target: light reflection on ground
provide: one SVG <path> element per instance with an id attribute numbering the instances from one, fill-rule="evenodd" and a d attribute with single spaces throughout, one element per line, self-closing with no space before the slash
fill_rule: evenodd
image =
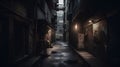
<path id="1" fill-rule="evenodd" d="M 56 44 L 52 47 L 54 48 L 49 49 L 49 50 L 51 53 L 49 57 L 44 59 L 45 60 L 41 63 L 43 64 L 38 67 L 81 67 L 82 64 L 83 66 L 83 63 L 81 59 L 80 61 L 82 62 L 78 63 L 78 59 L 79 59 L 78 55 L 77 55 L 70 49 L 66 43 L 60 42 L 56 42 L 58 43 L 54 43 Z M 82 67 L 86 67 L 86 63 L 85 66 Z"/>

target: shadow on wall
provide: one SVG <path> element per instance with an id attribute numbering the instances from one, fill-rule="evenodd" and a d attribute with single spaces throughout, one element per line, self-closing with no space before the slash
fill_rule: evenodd
<path id="1" fill-rule="evenodd" d="M 106 26 L 107 22 L 104 20 L 104 19 L 97 22 L 93 23 L 93 21 L 90 25 L 89 22 L 89 20 L 85 25 L 85 40 L 84 44 L 85 42 L 85 48 L 88 49 L 86 50 L 90 52 L 95 56 L 99 58 L 104 59 L 105 57 L 107 42 L 106 44 L 107 40 L 107 24 Z"/>

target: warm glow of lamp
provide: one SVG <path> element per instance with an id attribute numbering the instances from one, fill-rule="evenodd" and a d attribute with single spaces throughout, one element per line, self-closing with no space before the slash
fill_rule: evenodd
<path id="1" fill-rule="evenodd" d="M 46 39 L 50 44 L 51 41 L 52 31 L 53 30 L 49 29 L 47 34 L 46 35 Z"/>
<path id="2" fill-rule="evenodd" d="M 98 30 L 99 28 L 99 23 L 95 23 L 94 25 L 93 23 L 93 30 Z"/>
<path id="3" fill-rule="evenodd" d="M 75 30 L 79 29 L 78 28 L 78 25 L 76 23 L 75 25 Z"/>
<path id="4" fill-rule="evenodd" d="M 92 23 L 92 20 L 87 21 L 91 23 Z"/>
<path id="5" fill-rule="evenodd" d="M 93 21 L 91 20 L 87 21 L 89 22 L 89 25 L 93 24 Z"/>
<path id="6" fill-rule="evenodd" d="M 94 36 L 94 32 L 99 30 L 99 26 L 100 24 L 99 23 L 95 23 L 94 25 L 93 23 L 93 34 Z"/>
<path id="7" fill-rule="evenodd" d="M 52 31 L 50 28 L 48 31 L 49 36 L 50 34 L 51 36 Z"/>

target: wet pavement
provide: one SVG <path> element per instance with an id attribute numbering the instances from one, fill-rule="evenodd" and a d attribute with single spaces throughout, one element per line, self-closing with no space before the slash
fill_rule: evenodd
<path id="1" fill-rule="evenodd" d="M 76 54 L 66 43 L 62 42 L 56 42 L 53 47 L 54 48 L 49 49 L 49 52 L 51 52 L 50 56 L 45 58 L 41 58 L 40 61 L 39 61 L 35 64 L 36 65 L 32 67 L 90 67 L 87 63 Z"/>
<path id="2" fill-rule="evenodd" d="M 91 54 L 85 51 L 77 51 L 79 55 L 83 57 L 85 60 L 86 61 L 90 64 L 91 67 L 107 67 L 106 64 L 102 63 L 104 62 L 99 59 L 95 57 Z"/>

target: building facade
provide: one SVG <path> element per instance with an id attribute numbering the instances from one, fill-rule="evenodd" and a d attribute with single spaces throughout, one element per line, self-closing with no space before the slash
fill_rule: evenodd
<path id="1" fill-rule="evenodd" d="M 118 53 L 114 53 L 114 51 L 119 50 L 111 47 L 115 47 L 113 43 L 113 42 L 116 43 L 117 41 L 118 38 L 113 38 L 117 36 L 111 35 L 117 33 L 117 32 L 112 33 L 114 32 L 110 32 L 114 29 L 115 30 L 118 26 L 116 24 L 118 23 L 113 23 L 114 25 L 112 25 L 111 21 L 112 22 L 119 22 L 118 18 L 120 15 L 119 7 L 118 1 L 110 0 L 111 1 L 105 0 L 107 1 L 101 0 L 96 0 L 98 1 L 92 0 L 68 0 L 68 5 L 69 3 L 68 10 L 67 19 L 69 22 L 69 42 L 70 46 L 74 47 L 76 49 L 81 50 L 85 50 L 91 53 L 95 56 L 101 59 L 102 60 L 104 60 L 106 56 L 112 66 L 113 65 L 118 64 L 117 59 L 116 61 L 111 60 L 112 57 L 112 59 L 119 58 L 116 56 L 120 55 Z M 82 46 L 83 45 L 85 47 L 83 48 L 78 48 L 78 46 Z M 80 43 L 78 42 L 82 42 L 78 40 L 82 40 L 83 44 L 78 44 Z M 83 36 L 85 38 L 82 38 L 82 34 Z M 116 26 L 115 28 L 115 26 L 114 26 L 115 24 Z M 112 26 L 113 29 L 111 29 Z M 116 47 L 118 46 L 117 44 Z M 113 18 L 114 16 L 114 20 Z M 115 19 L 116 17 L 116 21 Z M 113 41 L 111 41 L 112 39 Z M 115 39 L 116 41 L 114 41 Z M 113 62 L 115 63 L 112 63 Z"/>
<path id="2" fill-rule="evenodd" d="M 45 27 L 49 27 L 52 31 L 53 32 L 51 36 L 53 39 L 49 40 L 52 42 L 53 41 L 55 36 L 54 35 L 56 20 L 56 6 L 57 0 L 19 0 L 21 1 L 15 0 L 1 0 L 0 3 L 0 36 L 1 52 L 1 56 L 2 60 L 0 61 L 3 61 L 3 65 L 7 65 L 4 67 L 14 64 L 19 64 L 17 63 L 21 62 L 26 59 L 30 58 L 34 56 L 36 56 L 36 51 L 37 45 L 36 45 L 39 38 L 38 39 L 38 35 L 41 36 L 41 34 L 38 34 L 38 29 L 38 28 L 42 28 L 42 25 L 46 24 L 45 25 Z M 43 22 L 40 20 L 44 20 L 48 22 L 41 23 Z M 43 31 L 41 30 L 40 32 L 44 32 L 44 29 Z M 39 24 L 43 23 L 40 26 Z"/>

